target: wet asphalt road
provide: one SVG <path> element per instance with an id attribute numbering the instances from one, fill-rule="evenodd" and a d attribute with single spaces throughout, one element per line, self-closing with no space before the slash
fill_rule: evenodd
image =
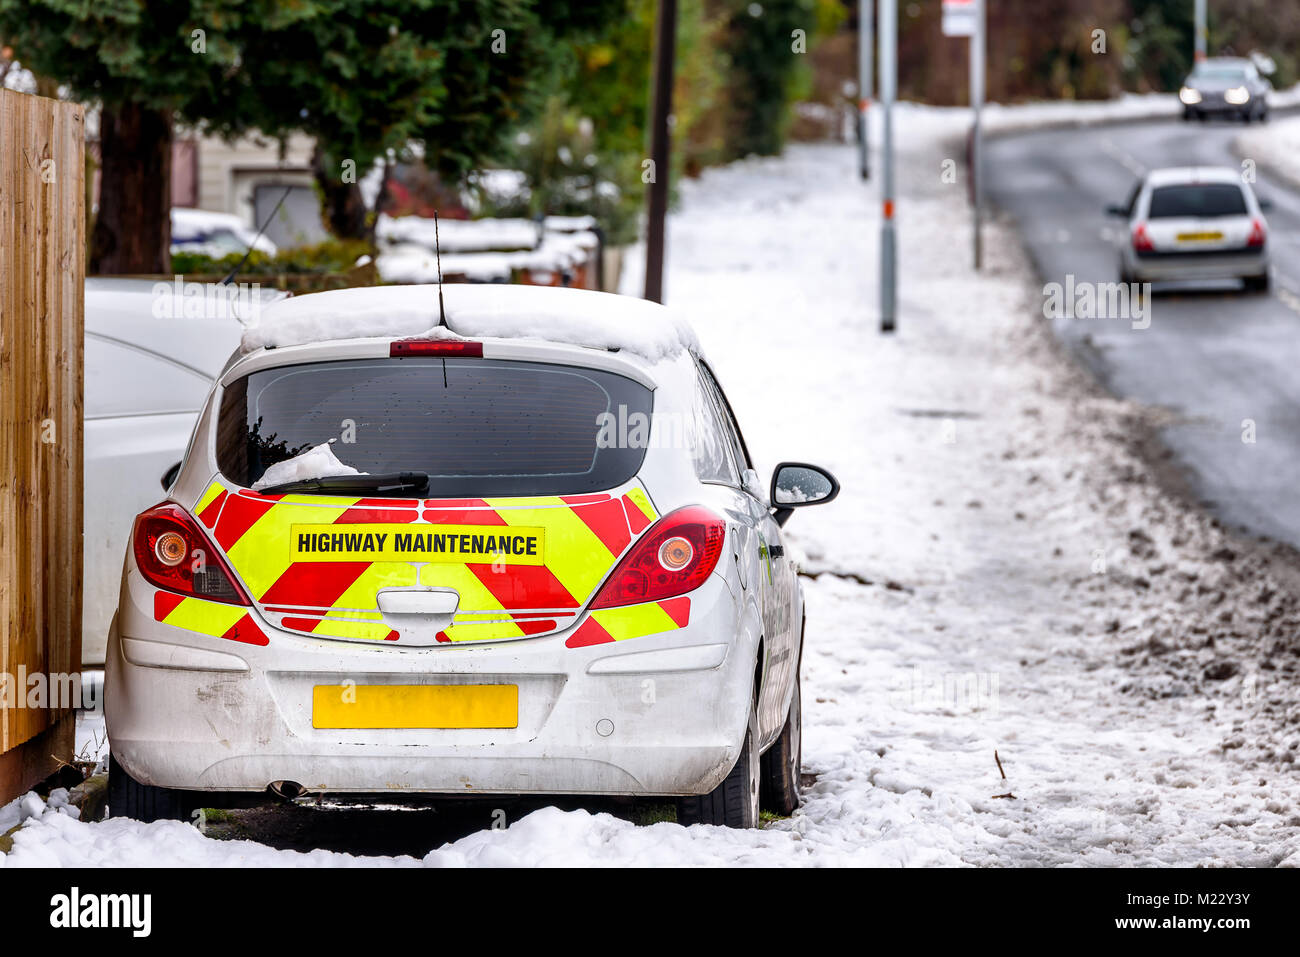
<path id="1" fill-rule="evenodd" d="M 1176 411 L 1179 419 L 1161 434 L 1186 472 L 1193 491 L 1226 523 L 1300 547 L 1300 497 L 1294 489 L 1300 472 L 1300 196 L 1260 170 L 1255 191 L 1275 204 L 1268 214 L 1274 286 L 1269 294 L 1243 292 L 1236 283 L 1157 286 L 1151 302 L 1150 328 L 1137 329 L 1126 319 L 1058 319 L 1053 322 L 1059 334 L 1114 394 Z M 1042 132 L 993 140 L 987 144 L 987 199 L 1016 221 L 1042 282 L 1118 282 L 1118 256 L 1114 242 L 1125 235 L 1125 222 L 1105 216 L 1107 204 L 1122 204 L 1141 172 L 1152 168 L 1189 165 L 1242 166 L 1230 143 L 1246 128 L 1239 123 L 1185 124 L 1175 119 L 1161 122 Z M 1254 422 L 1255 443 L 1243 442 L 1244 420 Z"/>

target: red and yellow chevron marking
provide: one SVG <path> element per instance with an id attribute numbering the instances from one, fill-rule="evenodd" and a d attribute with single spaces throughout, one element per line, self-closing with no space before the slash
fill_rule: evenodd
<path id="1" fill-rule="evenodd" d="M 264 496 L 214 481 L 194 505 L 194 512 L 211 533 L 256 602 L 285 616 L 282 627 L 319 636 L 357 640 L 400 640 L 377 616 L 378 590 L 422 585 L 453 588 L 460 594 L 459 612 L 438 638 L 449 642 L 501 640 L 554 631 L 566 617 L 585 603 L 634 538 L 658 517 L 645 491 L 634 482 L 618 492 L 574 496 L 447 500 L 382 499 L 296 495 Z M 533 537 L 544 544 L 542 564 L 450 560 L 445 556 L 435 563 L 393 560 L 350 560 L 354 553 L 332 554 L 329 560 L 295 560 L 294 525 L 305 533 L 318 532 L 322 526 L 371 525 L 378 532 L 391 525 L 434 526 L 488 526 L 536 533 Z"/>
<path id="2" fill-rule="evenodd" d="M 267 637 L 254 621 L 245 607 L 187 597 L 169 592 L 159 591 L 154 594 L 154 617 L 156 621 L 193 632 L 265 647 L 269 642 Z"/>
<path id="3" fill-rule="evenodd" d="M 687 595 L 661 601 L 596 610 L 590 613 L 587 618 L 566 641 L 566 647 L 581 647 L 623 640 L 680 629 L 689 623 L 690 599 Z"/>

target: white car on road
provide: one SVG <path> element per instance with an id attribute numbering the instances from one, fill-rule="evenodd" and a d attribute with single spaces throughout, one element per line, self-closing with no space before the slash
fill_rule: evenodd
<path id="1" fill-rule="evenodd" d="M 769 490 L 758 481 L 732 410 L 688 327 L 646 301 L 569 289 L 457 285 L 444 287 L 446 324 L 440 324 L 438 286 L 351 289 L 292 298 L 267 307 L 205 404 L 179 475 L 165 499 L 136 518 L 107 662 L 106 717 L 111 746 L 110 801 L 114 815 L 179 818 L 234 794 L 590 794 L 676 797 L 680 821 L 756 827 L 761 804 L 788 815 L 798 803 L 801 726 L 799 668 L 803 637 L 803 594 L 781 528 L 794 509 L 832 500 L 839 486 L 825 470 L 798 462 L 777 466 Z"/>
<path id="2" fill-rule="evenodd" d="M 1122 282 L 1151 282 L 1240 279 L 1248 290 L 1265 291 L 1269 288 L 1268 226 L 1262 207 L 1250 185 L 1242 181 L 1239 169 L 1193 167 L 1152 170 L 1135 186 L 1125 206 L 1109 206 L 1108 214 L 1126 219 L 1129 227 L 1120 244 L 1120 273 Z"/>

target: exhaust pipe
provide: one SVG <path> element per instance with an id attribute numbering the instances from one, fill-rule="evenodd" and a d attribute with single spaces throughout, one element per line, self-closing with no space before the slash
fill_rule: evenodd
<path id="1" fill-rule="evenodd" d="M 271 795 L 285 802 L 291 802 L 307 793 L 307 789 L 295 781 L 281 781 L 269 783 L 267 790 Z"/>

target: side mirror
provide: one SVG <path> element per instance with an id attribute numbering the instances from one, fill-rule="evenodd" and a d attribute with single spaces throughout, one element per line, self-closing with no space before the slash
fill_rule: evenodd
<path id="1" fill-rule="evenodd" d="M 1119 205 L 1111 204 L 1106 207 L 1106 216 L 1129 219 L 1129 211 L 1126 207 Z"/>
<path id="2" fill-rule="evenodd" d="M 1271 212 L 1274 208 L 1274 202 L 1270 199 L 1257 197 L 1257 203 L 1262 213 L 1263 212 Z"/>
<path id="3" fill-rule="evenodd" d="M 774 509 L 774 517 L 778 524 L 783 526 L 795 508 L 827 503 L 838 495 L 840 487 L 833 475 L 821 467 L 804 463 L 785 462 L 778 465 L 774 472 L 771 484 L 770 501 Z"/>
<path id="4" fill-rule="evenodd" d="M 161 479 L 162 487 L 164 491 L 169 491 L 179 475 L 182 463 L 177 462 L 164 473 Z"/>

